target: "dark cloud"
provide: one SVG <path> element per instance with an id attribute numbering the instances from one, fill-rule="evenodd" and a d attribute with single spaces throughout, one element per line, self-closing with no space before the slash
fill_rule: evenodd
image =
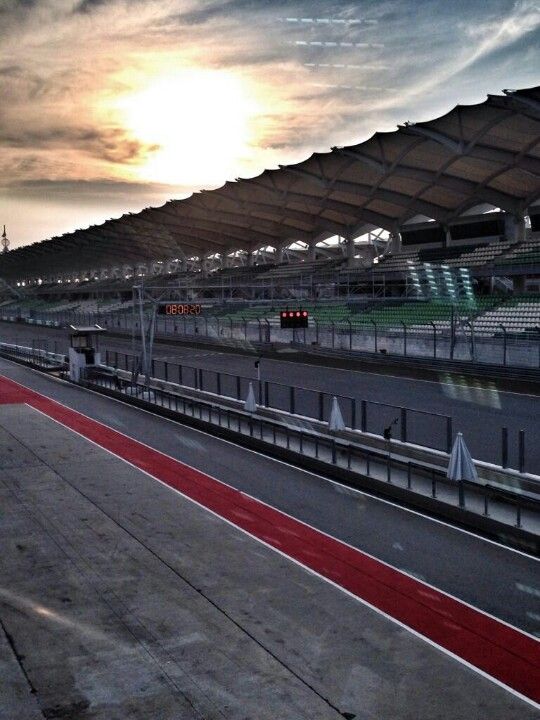
<path id="1" fill-rule="evenodd" d="M 30 12 L 40 4 L 40 0 L 0 0 L 0 18 L 4 26 L 2 30 L 7 31 L 11 26 L 10 20 L 17 22 L 26 18 Z"/>
<path id="2" fill-rule="evenodd" d="M 54 127 L 46 129 L 32 129 L 28 130 L 13 128 L 1 132 L 0 139 L 0 145 L 6 148 L 57 151 L 64 149 L 75 150 L 105 161 L 122 164 L 141 162 L 149 154 L 159 149 L 158 145 L 149 145 L 126 137 L 125 132 L 119 128 L 88 128 Z"/>
<path id="3" fill-rule="evenodd" d="M 119 4 L 136 4 L 137 2 L 142 3 L 146 0 L 81 0 L 73 7 L 73 14 L 88 14 L 105 6 Z"/>
<path id="4" fill-rule="evenodd" d="M 110 0 L 82 0 L 74 7 L 73 12 L 76 13 L 88 13 L 102 6 L 110 3 Z"/>
<path id="5" fill-rule="evenodd" d="M 39 4 L 39 0 L 3 0 L 2 4 L 0 4 L 0 12 L 7 13 L 21 9 L 24 10 L 32 8 Z"/>
<path id="6" fill-rule="evenodd" d="M 38 196 L 45 195 L 59 195 L 75 193 L 78 197 L 82 196 L 96 198 L 105 197 L 115 194 L 125 195 L 130 194 L 136 196 L 142 193 L 151 193 L 162 192 L 166 189 L 171 190 L 166 186 L 160 186 L 156 184 L 106 180 L 94 180 L 90 181 L 80 180 L 55 180 L 42 179 L 38 180 L 23 180 L 11 185 L 14 191 L 23 190 Z"/>
<path id="7" fill-rule="evenodd" d="M 243 14 L 260 14 L 261 12 L 276 11 L 281 7 L 286 7 L 288 3 L 280 2 L 262 3 L 256 0 L 223 0 L 218 2 L 214 2 L 200 3 L 197 9 L 175 15 L 171 19 L 183 24 L 190 25 L 202 25 L 215 19 L 223 17 L 227 18 L 236 17 Z"/>

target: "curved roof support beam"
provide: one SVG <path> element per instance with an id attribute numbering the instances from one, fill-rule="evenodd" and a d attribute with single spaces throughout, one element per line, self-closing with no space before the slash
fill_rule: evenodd
<path id="1" fill-rule="evenodd" d="M 259 235 L 272 239 L 281 235 L 270 233 L 256 227 L 249 227 L 243 226 L 223 220 L 217 222 L 207 218 L 190 215 L 181 215 L 170 213 L 163 213 L 175 221 L 167 224 L 176 227 L 201 227 L 210 231 L 216 232 L 216 226 L 225 226 L 227 229 L 223 237 L 237 238 L 240 242 L 245 241 L 245 231 L 249 230 Z M 243 235 L 237 235 L 238 232 L 243 233 Z M 296 229 L 290 228 L 296 233 Z M 301 234 L 304 231 L 297 231 Z"/>
<path id="2" fill-rule="evenodd" d="M 530 97 L 525 97 L 510 90 L 502 90 L 506 97 L 488 95 L 488 101 L 490 105 L 503 108 L 510 108 L 521 114 L 536 120 L 540 120 L 540 102 Z"/>
<path id="3" fill-rule="evenodd" d="M 351 227 L 354 227 L 357 222 L 368 223 L 372 225 L 386 229 L 390 231 L 395 227 L 395 220 L 388 216 L 339 201 L 330 198 L 322 199 L 303 193 L 289 191 L 287 194 L 288 198 L 301 202 L 312 201 L 316 202 L 319 200 L 321 204 L 322 210 L 333 210 L 339 213 L 348 214 L 351 218 L 351 224 L 344 226 L 344 230 L 349 232 Z M 341 234 L 347 234 L 343 230 Z"/>
<path id="4" fill-rule="evenodd" d="M 430 202 L 415 198 L 407 194 L 381 188 L 374 190 L 372 186 L 366 184 L 340 180 L 330 180 L 322 185 L 329 193 L 336 191 L 356 196 L 369 198 L 374 201 L 378 199 L 398 206 L 408 207 L 413 199 L 419 212 L 435 219 L 443 218 L 447 212 L 446 208 L 442 207 Z M 284 168 L 285 173 L 291 171 L 295 174 L 304 175 L 303 171 L 299 171 L 296 169 Z M 305 176 L 309 179 L 317 178 L 310 173 L 305 173 Z"/>
<path id="5" fill-rule="evenodd" d="M 540 175 L 540 160 L 523 153 L 524 152 L 517 153 L 483 144 L 476 141 L 473 144 L 469 143 L 464 151 L 455 152 L 456 158 L 465 154 L 470 157 L 491 162 L 497 162 L 507 166 L 507 168 L 518 167 L 535 175 Z M 437 141 L 434 137 L 429 137 L 424 131 L 427 129 L 410 126 L 401 126 L 401 132 L 413 135 L 419 135 Z M 528 148 L 531 149 L 538 143 L 538 139 Z M 452 140 L 455 145 L 460 147 L 460 144 Z M 446 141 L 439 143 L 446 146 Z"/>
<path id="6" fill-rule="evenodd" d="M 239 247 L 255 242 L 259 242 L 261 246 L 270 243 L 277 237 L 259 230 L 254 234 L 251 232 L 242 232 L 242 228 L 235 226 L 230 226 L 226 232 L 219 232 L 213 223 L 206 221 L 196 221 L 192 218 L 187 222 L 183 222 L 178 226 L 179 232 L 189 235 L 188 231 L 195 230 L 196 234 L 203 233 L 221 239 L 222 243 L 212 243 L 221 248 L 225 245 L 233 245 Z M 229 229 L 232 227 L 240 234 L 234 234 Z"/>
<path id="7" fill-rule="evenodd" d="M 191 238 L 190 250 L 193 250 L 193 254 L 197 255 L 204 251 L 213 252 L 218 252 L 232 240 L 239 240 L 234 236 L 230 236 L 226 233 L 217 231 L 214 227 L 201 229 L 197 227 L 198 233 L 185 232 L 186 228 L 194 228 L 195 226 L 186 224 L 185 222 L 176 222 L 161 226 L 174 240 L 177 245 L 179 244 L 178 237 Z M 201 246 L 211 244 L 211 248 Z M 185 240 L 181 246 L 186 247 Z M 177 251 L 173 248 L 173 252 Z"/>
<path id="8" fill-rule="evenodd" d="M 257 212 L 263 212 L 274 213 L 280 216 L 282 221 L 293 219 L 303 223 L 313 225 L 315 230 L 326 230 L 335 234 L 343 233 L 345 227 L 331 220 L 324 218 L 317 213 L 311 213 L 290 208 L 283 205 L 240 199 L 222 195 L 227 201 L 237 204 L 241 209 L 245 208 L 252 217 L 252 210 L 248 210 L 249 207 Z M 286 226 L 293 228 L 295 226 Z M 217 193 L 219 191 L 212 191 Z"/>
<path id="9" fill-rule="evenodd" d="M 346 148 L 336 147 L 332 147 L 332 151 L 342 156 L 350 158 L 369 167 L 382 175 L 387 174 L 390 168 L 387 164 L 364 153 Z"/>
<path id="10" fill-rule="evenodd" d="M 290 230 L 292 234 L 309 239 L 311 237 L 311 233 L 295 226 L 283 225 L 276 221 L 256 216 L 250 213 L 248 214 L 237 213 L 218 209 L 214 209 L 210 211 L 212 215 L 212 223 L 214 217 L 223 221 L 223 223 L 232 227 L 244 230 L 245 229 L 253 230 L 256 234 L 260 227 L 265 228 L 271 231 L 277 231 L 278 235 L 282 234 L 283 230 Z M 245 219 L 250 218 L 254 221 L 247 226 L 228 221 Z M 189 216 L 184 216 L 190 219 L 203 220 L 207 219 L 194 214 Z"/>
<path id="11" fill-rule="evenodd" d="M 464 146 L 461 141 L 457 141 L 451 137 L 435 130 L 410 123 L 407 123 L 403 125 L 398 125 L 399 129 L 407 134 L 419 136 L 434 141 L 439 144 L 444 146 L 454 154 L 459 155 L 463 154 Z"/>
<path id="12" fill-rule="evenodd" d="M 143 231 L 139 229 L 135 229 L 132 235 L 127 235 L 120 233 L 108 233 L 105 237 L 116 238 L 121 241 L 125 238 L 129 243 L 131 247 L 140 250 L 142 247 L 143 255 L 147 247 L 149 248 L 153 258 L 159 257 L 160 253 L 164 254 L 165 256 L 174 254 L 182 251 L 177 242 L 171 239 L 169 232 L 164 238 L 162 229 L 158 231 L 155 227 L 153 231 L 146 228 Z M 194 245 L 192 249 L 196 250 L 199 248 Z"/>
<path id="13" fill-rule="evenodd" d="M 346 234 L 351 226 L 361 220 L 366 223 L 392 231 L 396 223 L 394 219 L 388 216 L 341 201 L 300 192 L 288 190 L 286 192 L 275 190 L 257 182 L 258 187 L 262 188 L 265 192 L 277 196 L 285 201 L 292 201 L 300 203 L 313 204 L 320 208 L 320 212 L 327 210 L 333 211 L 347 215 L 351 218 L 351 223 L 344 226 L 341 234 Z"/>
<path id="14" fill-rule="evenodd" d="M 337 149 L 338 153 L 357 159 L 359 163 L 368 165 L 383 175 L 395 175 L 426 183 L 426 190 L 432 187 L 440 186 L 463 195 L 469 195 L 477 190 L 477 183 L 442 172 L 438 173 L 421 168 L 397 164 L 389 170 L 381 163 L 375 162 L 375 165 L 371 163 L 371 157 L 368 161 L 368 156 L 345 149 Z M 485 201 L 513 213 L 519 201 L 511 196 L 491 188 L 485 188 L 482 193 Z"/>
<path id="15" fill-rule="evenodd" d="M 153 232 L 143 231 L 137 228 L 133 229 L 129 226 L 133 233 L 126 234 L 125 232 L 111 231 L 95 236 L 99 241 L 107 243 L 114 249 L 114 244 L 122 246 L 126 246 L 135 251 L 147 259 L 154 259 L 161 254 L 165 257 L 172 256 L 178 251 L 178 245 L 169 243 L 168 239 L 159 236 L 155 228 Z"/>

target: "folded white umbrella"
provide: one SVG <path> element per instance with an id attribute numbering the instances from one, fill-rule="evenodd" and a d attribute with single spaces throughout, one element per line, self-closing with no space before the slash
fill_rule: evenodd
<path id="1" fill-rule="evenodd" d="M 332 430 L 343 430 L 345 427 L 345 425 L 338 401 L 336 396 L 334 396 L 332 401 L 331 416 L 330 414 L 329 429 Z"/>
<path id="2" fill-rule="evenodd" d="M 474 481 L 478 479 L 477 472 L 469 451 L 466 445 L 461 432 L 459 432 L 456 437 L 451 454 L 447 474 L 448 478 L 455 481 L 469 480 Z"/>
<path id="3" fill-rule="evenodd" d="M 247 412 L 251 412 L 251 413 L 255 412 L 256 408 L 256 404 L 254 392 L 252 382 L 250 382 L 247 397 L 245 401 L 244 408 Z"/>

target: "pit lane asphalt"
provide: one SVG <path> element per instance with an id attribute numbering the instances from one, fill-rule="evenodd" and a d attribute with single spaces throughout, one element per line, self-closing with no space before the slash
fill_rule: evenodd
<path id="1" fill-rule="evenodd" d="M 5 360 L 0 360 L 0 373 L 221 480 L 440 589 L 525 631 L 540 636 L 538 561 L 525 555 L 399 507 L 344 487 L 317 476 L 192 429 L 40 374 Z"/>

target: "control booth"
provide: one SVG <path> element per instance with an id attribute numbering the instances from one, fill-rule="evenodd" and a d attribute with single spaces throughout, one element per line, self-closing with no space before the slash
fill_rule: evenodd
<path id="1" fill-rule="evenodd" d="M 107 331 L 98 325 L 86 327 L 77 327 L 70 325 L 69 328 L 70 335 L 69 360 L 69 376 L 72 381 L 79 382 L 87 367 L 93 367 L 101 364 L 101 357 L 99 352 L 98 341 L 99 335 Z"/>

